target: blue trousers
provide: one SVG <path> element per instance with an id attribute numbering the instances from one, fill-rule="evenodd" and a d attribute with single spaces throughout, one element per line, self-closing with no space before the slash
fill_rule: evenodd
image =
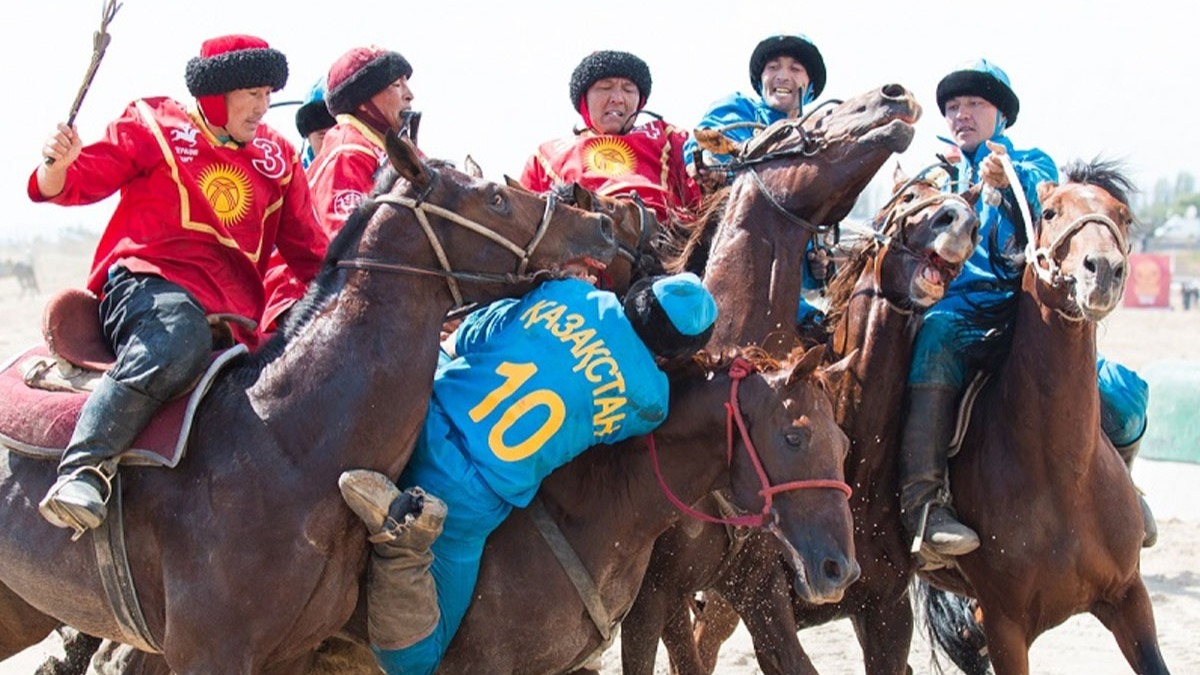
<path id="1" fill-rule="evenodd" d="M 388 675 L 432 674 L 437 667 L 468 609 L 479 572 L 484 545 L 489 534 L 501 524 L 514 507 L 493 492 L 455 442 L 451 428 L 436 403 L 431 403 L 429 415 L 413 454 L 398 483 L 402 489 L 418 486 L 447 502 L 447 514 L 442 533 L 432 545 L 434 558 L 431 570 L 436 584 L 440 619 L 432 634 L 414 645 L 397 651 L 372 648 L 381 667 Z"/>
<path id="2" fill-rule="evenodd" d="M 927 312 L 916 340 L 908 383 L 910 387 L 923 385 L 948 386 L 960 391 L 967 385 L 967 365 L 964 357 L 965 347 L 982 339 L 982 335 L 968 327 L 959 315 L 952 312 L 932 310 Z M 1145 430 L 1148 401 L 1148 384 L 1132 370 L 1098 355 L 1097 365 L 1102 429 L 1116 447 L 1126 446 L 1140 439 Z"/>

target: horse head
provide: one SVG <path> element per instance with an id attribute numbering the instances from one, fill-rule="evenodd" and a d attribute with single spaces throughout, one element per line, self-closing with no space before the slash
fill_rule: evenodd
<path id="1" fill-rule="evenodd" d="M 655 214 L 635 192 L 631 195 L 604 196 L 588 190 L 577 183 L 573 182 L 558 185 L 554 190 L 558 199 L 565 203 L 583 210 L 601 214 L 611 219 L 618 250 L 616 255 L 601 277 L 601 287 L 622 294 L 627 290 L 632 282 L 643 275 L 664 273 L 662 266 L 658 261 L 659 256 L 655 247 L 660 235 L 660 225 Z M 506 182 L 512 189 L 527 190 L 516 179 L 506 176 Z"/>
<path id="2" fill-rule="evenodd" d="M 1075 163 L 1063 169 L 1069 181 L 1062 184 L 1044 182 L 1037 188 L 1042 213 L 1026 260 L 1037 279 L 1037 294 L 1040 302 L 1070 319 L 1092 321 L 1103 319 L 1116 307 L 1122 296 L 1128 273 L 1128 234 L 1133 218 L 1126 196 L 1132 184 L 1110 163 L 1097 161 L 1089 164 Z"/>
<path id="3" fill-rule="evenodd" d="M 735 162 L 747 168 L 740 180 L 751 180 L 770 200 L 774 194 L 778 206 L 801 219 L 817 225 L 831 225 L 843 219 L 851 210 L 858 196 L 892 153 L 906 150 L 915 134 L 913 125 L 920 118 L 921 108 L 914 96 L 900 84 L 888 84 L 841 103 L 819 107 L 800 120 L 786 119 L 771 125 L 749 142 Z"/>
<path id="4" fill-rule="evenodd" d="M 854 555 L 853 528 L 843 467 L 850 441 L 836 423 L 827 383 L 818 368 L 825 354 L 822 348 L 791 354 L 789 364 L 775 362 L 761 354 L 750 353 L 763 377 L 742 380 L 739 405 L 748 434 L 744 434 L 742 450 L 733 450 L 731 480 L 734 502 L 740 509 L 767 514 L 766 528 L 779 539 L 796 575 L 794 589 L 808 602 L 816 604 L 837 602 L 861 572 Z"/>
<path id="5" fill-rule="evenodd" d="M 892 196 L 876 216 L 875 228 L 886 243 L 877 268 L 880 290 L 888 301 L 902 307 L 926 308 L 942 298 L 950 282 L 958 275 L 977 243 L 980 223 L 974 208 L 980 193 L 978 186 L 962 195 L 943 191 L 931 176 L 929 168 L 910 178 L 898 164 L 893 176 L 894 183 Z"/>
<path id="6" fill-rule="evenodd" d="M 421 159 L 414 146 L 406 139 L 390 135 L 387 140 L 388 157 L 399 177 L 381 194 L 375 195 L 364 215 L 370 221 L 363 224 L 362 247 L 372 250 L 372 260 L 346 260 L 342 266 L 443 276 L 457 304 L 494 299 L 502 286 L 502 293 L 519 292 L 543 271 L 554 273 L 573 263 L 602 269 L 617 253 L 610 218 L 562 204 L 553 196 L 542 197 L 464 174 L 447 165 L 437 167 Z M 410 215 L 428 242 L 427 252 L 403 266 L 389 263 L 415 258 L 407 248 L 416 231 L 400 237 L 389 223 Z M 508 255 L 496 255 L 501 248 Z"/>

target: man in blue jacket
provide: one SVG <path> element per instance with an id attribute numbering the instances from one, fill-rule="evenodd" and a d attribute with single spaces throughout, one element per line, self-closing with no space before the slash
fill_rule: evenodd
<path id="1" fill-rule="evenodd" d="M 978 534 L 955 518 L 945 482 L 948 449 L 953 432 L 958 398 L 967 382 L 966 347 L 984 337 L 962 320 L 972 305 L 991 304 L 1011 294 L 999 285 L 997 271 L 990 259 L 995 245 L 1015 251 L 1017 236 L 1024 233 L 1014 192 L 1006 177 L 1000 157 L 1006 154 L 1015 169 L 1035 222 L 1041 213 L 1036 188 L 1040 182 L 1059 180 L 1055 162 L 1040 149 L 1016 150 L 1005 132 L 1016 122 L 1020 104 L 1004 70 L 981 58 L 946 75 L 937 87 L 937 103 L 947 122 L 952 137 L 945 140 L 958 148 L 957 187 L 961 192 L 979 181 L 998 192 L 999 204 L 980 199 L 976 205 L 981 225 L 979 243 L 958 277 L 949 285 L 945 297 L 926 311 L 916 342 L 908 383 L 908 406 L 901 448 L 901 507 L 905 525 L 914 537 L 925 524 L 923 544 L 942 556 L 964 555 L 979 546 Z M 1098 364 L 1103 429 L 1129 464 L 1145 430 L 1147 384 L 1129 369 L 1101 358 Z M 1156 537 L 1153 520 L 1143 500 L 1147 547 Z"/>
<path id="2" fill-rule="evenodd" d="M 450 339 L 450 360 L 439 365 L 424 430 L 397 486 L 380 473 L 350 470 L 338 481 L 346 502 L 366 523 L 374 547 L 368 593 L 369 634 L 380 665 L 388 674 L 433 673 L 467 610 L 477 578 L 485 540 L 513 509 L 528 505 L 544 477 L 590 447 L 649 433 L 665 419 L 668 408 L 668 382 L 658 363 L 691 355 L 708 341 L 716 315 L 716 303 L 694 274 L 643 279 L 631 288 L 623 302 L 612 293 L 573 278 L 547 282 L 520 299 L 501 300 L 469 316 Z"/>

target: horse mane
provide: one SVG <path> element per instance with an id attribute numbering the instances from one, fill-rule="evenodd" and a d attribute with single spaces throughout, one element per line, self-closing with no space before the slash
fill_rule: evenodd
<path id="1" fill-rule="evenodd" d="M 850 249 L 852 254 L 843 262 L 839 262 L 834 275 L 829 281 L 826 289 L 829 311 L 824 322 L 827 330 L 832 331 L 848 309 L 852 293 L 869 260 L 873 260 L 881 249 L 878 238 L 864 238 L 861 243 Z"/>
<path id="2" fill-rule="evenodd" d="M 1060 169 L 1069 182 L 1095 186 L 1106 191 L 1114 198 L 1127 207 L 1130 206 L 1129 193 L 1137 192 L 1136 186 L 1126 175 L 1122 163 L 1116 160 L 1109 160 L 1096 157 L 1089 161 L 1075 160 Z"/>
<path id="3" fill-rule="evenodd" d="M 727 206 L 731 191 L 731 186 L 725 186 L 703 198 L 698 217 L 694 221 L 672 223 L 661 228 L 664 237 L 663 254 L 663 263 L 668 273 L 692 272 L 703 277 L 711 246 L 711 242 Z"/>

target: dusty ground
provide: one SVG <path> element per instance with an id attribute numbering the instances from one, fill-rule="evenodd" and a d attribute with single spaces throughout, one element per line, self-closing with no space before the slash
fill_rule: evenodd
<path id="1" fill-rule="evenodd" d="M 1140 460 L 1134 478 L 1146 490 L 1158 516 L 1161 534 L 1159 546 L 1144 553 L 1142 569 L 1155 607 L 1161 646 L 1169 667 L 1176 673 L 1200 673 L 1200 642 L 1194 632 L 1200 621 L 1200 508 L 1194 497 L 1200 490 L 1200 465 Z M 1200 312 L 1156 310 L 1118 310 L 1100 330 L 1100 349 L 1108 356 L 1138 369 L 1158 360 L 1193 360 L 1200 364 L 1194 341 L 1200 332 Z M 38 327 L 43 302 L 51 290 L 82 283 L 90 258 L 90 247 L 77 245 L 68 251 L 37 250 L 33 255 L 42 292 L 38 297 L 21 297 L 15 279 L 0 279 L 0 313 L 4 326 L 0 333 L 0 359 L 37 341 Z M 1081 616 L 1047 634 L 1036 643 L 1032 655 L 1032 672 L 1048 675 L 1130 673 L 1109 633 L 1091 616 Z M 849 675 L 863 673 L 859 651 L 848 622 L 844 621 L 801 633 L 805 644 L 823 675 Z M 718 672 L 739 675 L 758 673 L 748 635 L 741 629 L 723 651 Z M 0 675 L 28 675 L 56 645 L 51 639 L 0 664 Z M 927 644 L 918 636 L 910 662 L 917 674 L 931 672 Z M 605 654 L 604 675 L 620 673 L 617 649 Z M 0 256 L 28 255 L 28 251 L 0 251 Z M 666 673 L 665 656 L 660 656 L 659 673 Z"/>

